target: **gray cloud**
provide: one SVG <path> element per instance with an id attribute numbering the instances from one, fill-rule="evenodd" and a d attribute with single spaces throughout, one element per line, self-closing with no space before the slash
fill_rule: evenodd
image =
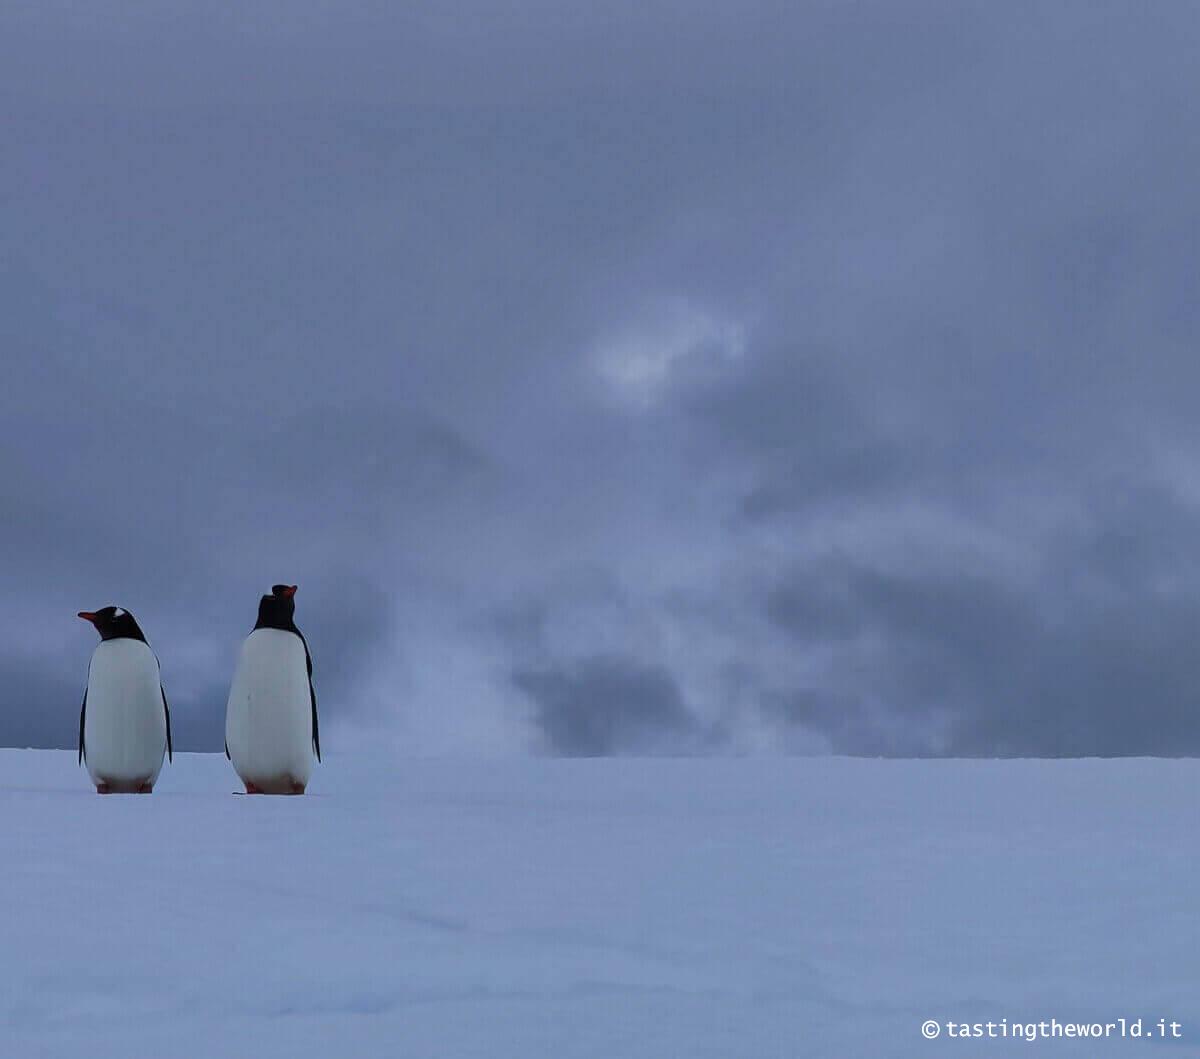
<path id="1" fill-rule="evenodd" d="M 1095 522 L 1056 541 L 1030 583 L 1017 586 L 984 569 L 913 573 L 882 572 L 833 557 L 791 574 L 769 593 L 764 606 L 772 623 L 802 647 L 824 646 L 829 664 L 808 687 L 771 689 L 762 698 L 770 716 L 820 732 L 840 752 L 881 754 L 1058 755 L 1196 754 L 1200 746 L 1192 705 L 1200 672 L 1186 646 L 1200 616 L 1195 546 L 1200 510 L 1183 506 L 1170 493 L 1140 485 L 1122 490 L 1114 484 L 1111 494 L 1096 501 Z"/>
<path id="2" fill-rule="evenodd" d="M 12 652 L 0 661 L 0 677 L 4 680 L 6 704 L 5 743 L 10 746 L 39 748 L 76 745 L 84 683 L 77 683 L 51 661 L 39 661 L 26 653 Z"/>
<path id="3" fill-rule="evenodd" d="M 1195 296 L 1198 15 L 1189 5 L 991 4 L 644 5 L 598 13 L 532 2 L 504 9 L 302 4 L 279 16 L 26 6 L 6 19 L 0 54 L 6 126 L 0 210 L 7 249 L 0 267 L 0 474 L 5 484 L 3 657 L 14 693 L 0 712 L 0 742 L 74 742 L 72 720 L 92 641 L 73 613 L 115 601 L 136 611 L 161 657 L 183 747 L 218 749 L 225 687 L 260 593 L 275 580 L 296 581 L 333 742 L 364 728 L 407 749 L 588 752 L 822 750 L 870 753 L 1195 753 L 1186 638 L 1200 557 L 1195 541 L 1199 308 Z"/>
<path id="4" fill-rule="evenodd" d="M 551 752 L 572 756 L 600 756 L 625 753 L 682 752 L 695 748 L 698 734 L 696 722 L 686 707 L 677 684 L 664 668 L 621 657 L 596 657 L 582 660 L 572 666 L 546 670 L 518 670 L 511 675 L 514 685 L 534 702 L 537 723 Z"/>

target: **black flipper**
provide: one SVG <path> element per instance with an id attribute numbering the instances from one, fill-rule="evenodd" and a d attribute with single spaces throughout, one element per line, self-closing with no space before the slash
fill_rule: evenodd
<path id="1" fill-rule="evenodd" d="M 167 752 L 169 762 L 173 762 L 173 752 L 171 726 L 169 708 L 164 688 L 160 679 L 160 692 L 164 709 L 166 728 Z M 155 654 L 155 660 L 161 674 L 161 662 Z"/>
<path id="2" fill-rule="evenodd" d="M 299 634 L 305 649 L 307 670 L 310 690 L 312 742 L 317 760 L 321 763 L 321 755 L 319 735 L 319 727 L 317 707 L 317 700 L 312 680 L 312 660 L 304 634 Z"/>
<path id="3" fill-rule="evenodd" d="M 85 688 L 81 706 L 81 710 L 79 726 L 78 749 L 78 764 L 82 765 L 85 757 L 84 736 L 84 731 L 87 696 L 87 688 Z"/>
<path id="4" fill-rule="evenodd" d="M 165 690 L 160 682 L 160 692 L 162 696 L 166 726 L 167 753 L 169 762 L 173 762 L 173 750 L 171 724 L 169 708 L 165 694 Z"/>
<path id="5" fill-rule="evenodd" d="M 225 755 L 227 760 L 231 760 L 231 758 L 227 742 L 226 740 L 225 745 Z"/>

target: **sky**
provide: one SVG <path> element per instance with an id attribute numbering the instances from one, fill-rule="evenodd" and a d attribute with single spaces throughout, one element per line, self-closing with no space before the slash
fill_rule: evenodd
<path id="1" fill-rule="evenodd" d="M 382 744 L 408 755 L 544 754 L 1185 755 L 1200 753 L 1200 298 L 1200 10 L 1183 3 L 415 3 L 92 4 L 45 1 L 0 8 L 0 478 L 1 482 L 0 745 L 73 746 L 94 631 L 74 615 L 112 603 L 133 610 L 160 658 L 179 748 L 219 750 L 233 660 L 271 583 L 298 583 L 297 620 L 311 644 L 326 749 Z"/>

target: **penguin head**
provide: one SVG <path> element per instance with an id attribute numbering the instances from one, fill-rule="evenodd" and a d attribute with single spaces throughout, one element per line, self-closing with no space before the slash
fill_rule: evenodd
<path id="1" fill-rule="evenodd" d="M 123 638 L 127 638 L 145 641 L 145 637 L 136 620 L 130 612 L 117 606 L 108 606 L 94 612 L 80 611 L 77 616 L 92 623 L 103 641 Z"/>
<path id="2" fill-rule="evenodd" d="M 277 584 L 272 587 L 271 593 L 262 597 L 260 601 L 257 627 L 288 629 L 292 629 L 294 623 L 295 602 L 294 597 L 298 587 L 294 585 Z"/>

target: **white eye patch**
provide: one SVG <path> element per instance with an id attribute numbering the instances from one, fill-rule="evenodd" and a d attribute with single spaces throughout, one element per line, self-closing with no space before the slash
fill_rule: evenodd
<path id="1" fill-rule="evenodd" d="M 126 612 L 121 608 L 117 607 L 114 611 L 113 618 L 119 618 L 125 615 Z"/>

